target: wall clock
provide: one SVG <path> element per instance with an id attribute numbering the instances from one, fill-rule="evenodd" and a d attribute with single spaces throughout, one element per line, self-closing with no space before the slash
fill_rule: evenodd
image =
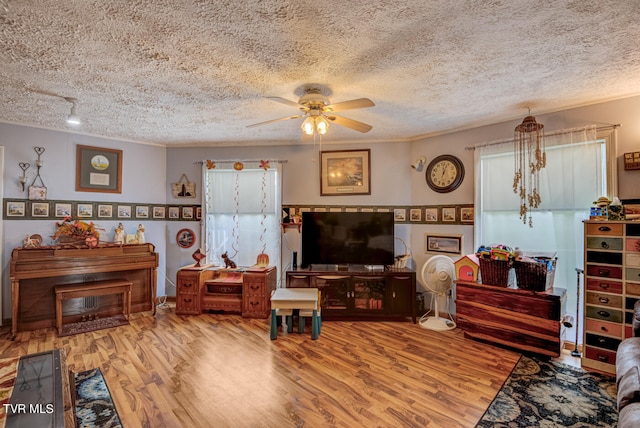
<path id="1" fill-rule="evenodd" d="M 460 159 L 452 155 L 440 155 L 433 159 L 429 164 L 426 170 L 425 176 L 428 186 L 433 190 L 440 193 L 445 193 L 453 191 L 460 186 L 464 178 L 464 167 Z"/>
<path id="2" fill-rule="evenodd" d="M 182 248 L 188 248 L 194 245 L 195 241 L 195 233 L 191 229 L 185 228 L 179 231 L 176 236 L 176 241 L 178 245 Z"/>

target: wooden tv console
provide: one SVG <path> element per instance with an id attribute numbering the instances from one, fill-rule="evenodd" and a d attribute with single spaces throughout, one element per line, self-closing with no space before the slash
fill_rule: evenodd
<path id="1" fill-rule="evenodd" d="M 414 270 L 403 268 L 386 268 L 382 270 L 370 270 L 360 267 L 350 267 L 346 269 L 320 269 L 316 268 L 291 270 L 286 272 L 286 288 L 319 288 L 321 295 L 320 304 L 323 318 L 339 317 L 379 319 L 386 318 L 411 318 L 416 324 L 416 274 Z"/>
<path id="2" fill-rule="evenodd" d="M 12 322 L 11 339 L 15 338 L 17 331 L 54 327 L 56 323 L 55 287 L 64 284 L 82 284 L 123 278 L 131 282 L 131 312 L 155 311 L 158 256 L 152 243 L 119 245 L 103 244 L 93 248 L 72 248 L 57 246 L 34 248 L 17 248 L 13 250 L 10 263 L 10 277 L 12 289 Z M 96 296 L 90 307 L 81 299 L 67 300 L 64 305 L 65 315 L 68 321 L 79 321 L 84 314 L 114 315 L 122 312 L 122 304 L 118 295 Z"/>
<path id="3" fill-rule="evenodd" d="M 181 268 L 177 274 L 176 315 L 198 315 L 207 310 L 240 313 L 247 318 L 267 318 L 270 314 L 270 299 L 271 293 L 276 287 L 276 267 L 237 269 L 231 269 L 213 268 L 209 266 L 196 267 L 192 265 Z"/>

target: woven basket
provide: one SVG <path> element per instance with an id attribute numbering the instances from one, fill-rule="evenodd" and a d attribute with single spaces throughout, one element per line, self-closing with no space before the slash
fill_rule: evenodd
<path id="1" fill-rule="evenodd" d="M 504 287 L 508 287 L 514 283 L 514 275 L 512 269 L 512 262 L 508 261 L 479 258 L 481 279 L 483 284 Z"/>
<path id="2" fill-rule="evenodd" d="M 557 258 L 554 258 L 547 261 L 543 260 L 537 263 L 516 261 L 514 263 L 515 275 L 516 273 L 517 288 L 522 289 L 536 291 L 544 291 L 553 287 L 554 279 L 555 275 Z"/>
<path id="3" fill-rule="evenodd" d="M 410 257 L 410 255 L 408 247 L 405 241 L 398 237 L 394 238 L 400 240 L 403 244 L 405 248 L 405 255 L 395 256 L 394 268 L 405 268 Z"/>

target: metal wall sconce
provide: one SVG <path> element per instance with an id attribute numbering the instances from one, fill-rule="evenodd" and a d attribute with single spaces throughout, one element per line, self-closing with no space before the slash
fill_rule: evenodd
<path id="1" fill-rule="evenodd" d="M 30 167 L 30 164 L 25 162 L 19 162 L 19 166 L 22 170 L 22 176 L 20 176 L 18 180 L 21 185 L 21 188 L 24 193 L 25 190 L 25 185 L 27 181 L 26 172 Z"/>
<path id="2" fill-rule="evenodd" d="M 422 171 L 423 168 L 426 162 L 426 157 L 424 156 L 419 156 L 412 164 L 411 162 L 411 167 L 417 171 L 419 172 Z"/>

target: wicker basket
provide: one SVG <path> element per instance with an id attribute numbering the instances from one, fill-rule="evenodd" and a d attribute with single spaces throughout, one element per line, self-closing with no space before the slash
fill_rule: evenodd
<path id="1" fill-rule="evenodd" d="M 410 257 L 410 255 L 408 247 L 405 241 L 398 237 L 394 238 L 400 240 L 403 244 L 405 248 L 405 254 L 400 256 L 395 256 L 394 263 L 394 268 L 405 268 Z"/>
<path id="2" fill-rule="evenodd" d="M 512 268 L 512 262 L 508 261 L 479 258 L 481 279 L 483 284 L 504 287 L 508 287 L 514 283 L 514 276 Z"/>
<path id="3" fill-rule="evenodd" d="M 514 261 L 514 267 L 516 276 L 517 286 L 520 289 L 536 291 L 544 291 L 553 287 L 557 258 L 551 259 L 539 259 L 542 261 L 536 262 L 528 262 Z"/>

